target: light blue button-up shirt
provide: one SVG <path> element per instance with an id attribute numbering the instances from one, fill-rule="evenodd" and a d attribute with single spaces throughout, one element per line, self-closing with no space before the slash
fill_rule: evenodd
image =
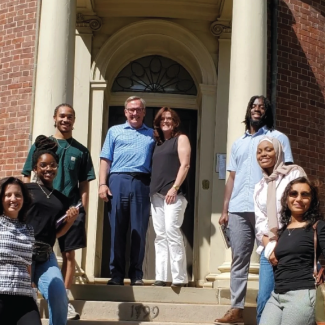
<path id="1" fill-rule="evenodd" d="M 99 158 L 104 158 L 111 161 L 110 173 L 117 172 L 132 172 L 151 173 L 151 161 L 155 143 L 153 136 L 153 129 L 149 128 L 144 123 L 141 128 L 137 129 L 130 126 L 128 122 L 114 126 L 109 129 Z"/>
<path id="2" fill-rule="evenodd" d="M 261 168 L 258 164 L 256 157 L 257 148 L 259 140 L 265 135 L 276 138 L 281 142 L 284 152 L 284 162 L 293 162 L 293 159 L 289 140 L 286 135 L 276 130 L 270 131 L 264 126 L 258 130 L 255 134 L 251 135 L 247 130 L 244 135 L 235 141 L 232 147 L 230 161 L 227 170 L 236 172 L 233 189 L 229 205 L 228 211 L 232 213 L 239 212 L 254 212 L 254 206 L 253 197 L 255 185 L 261 180 L 262 176 Z"/>

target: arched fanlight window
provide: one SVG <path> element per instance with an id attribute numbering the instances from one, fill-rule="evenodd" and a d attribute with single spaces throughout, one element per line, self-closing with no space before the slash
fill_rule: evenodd
<path id="1" fill-rule="evenodd" d="M 175 61 L 165 57 L 155 55 L 153 56 L 146 56 L 131 62 L 119 73 L 114 82 L 112 88 L 112 92 L 143 92 L 166 93 L 174 94 L 195 95 L 198 93 L 193 79 L 184 67 Z"/>

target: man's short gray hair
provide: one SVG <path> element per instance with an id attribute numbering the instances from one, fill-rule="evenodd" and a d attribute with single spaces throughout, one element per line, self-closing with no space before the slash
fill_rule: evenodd
<path id="1" fill-rule="evenodd" d="M 136 96 L 129 96 L 131 97 L 127 98 L 124 105 L 124 106 L 126 110 L 127 105 L 130 101 L 139 100 L 140 100 L 141 104 L 142 103 L 144 110 L 146 107 L 146 103 L 144 99 L 140 97 Z"/>

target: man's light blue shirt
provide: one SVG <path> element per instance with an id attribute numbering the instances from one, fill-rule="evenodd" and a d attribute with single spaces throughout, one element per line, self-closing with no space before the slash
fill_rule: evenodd
<path id="1" fill-rule="evenodd" d="M 284 152 L 284 162 L 293 162 L 293 160 L 289 138 L 284 134 L 275 130 L 271 131 L 264 126 L 258 130 L 255 134 L 251 135 L 247 130 L 244 135 L 235 141 L 232 147 L 230 161 L 227 170 L 236 172 L 233 189 L 229 205 L 228 211 L 232 213 L 239 212 L 254 212 L 254 207 L 253 196 L 255 185 L 261 180 L 262 176 L 261 169 L 257 161 L 256 156 L 257 147 L 260 140 L 265 135 L 276 138 L 281 142 Z"/>
<path id="2" fill-rule="evenodd" d="M 153 129 L 149 128 L 144 124 L 138 129 L 131 127 L 127 121 L 126 123 L 114 126 L 109 129 L 99 158 L 104 158 L 111 161 L 110 173 L 119 172 L 132 172 L 151 173 L 151 161 L 155 143 L 153 136 Z"/>

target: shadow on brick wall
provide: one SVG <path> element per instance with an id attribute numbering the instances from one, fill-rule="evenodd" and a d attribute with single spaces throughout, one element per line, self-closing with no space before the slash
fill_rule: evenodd
<path id="1" fill-rule="evenodd" d="M 278 15 L 278 71 L 277 94 L 277 128 L 286 134 L 290 139 L 295 162 L 303 167 L 311 178 L 320 180 L 324 184 L 321 190 L 321 198 L 325 198 L 325 165 L 325 69 L 325 1 L 295 1 L 283 0 L 279 2 Z M 325 213 L 325 205 L 322 201 L 322 209 Z"/>

